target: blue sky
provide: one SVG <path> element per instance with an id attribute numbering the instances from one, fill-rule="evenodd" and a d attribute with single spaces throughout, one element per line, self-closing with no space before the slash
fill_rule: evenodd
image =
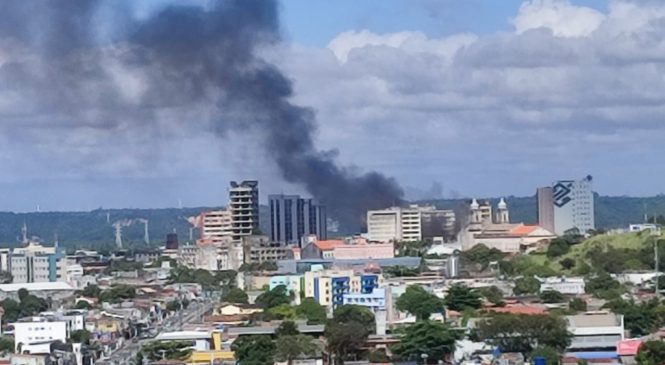
<path id="1" fill-rule="evenodd" d="M 410 30 L 420 31 L 432 37 L 439 37 L 452 34 L 468 32 L 478 34 L 486 34 L 510 29 L 509 18 L 514 17 L 524 0 L 348 0 L 283 0 L 281 4 L 282 10 L 282 24 L 286 39 L 309 46 L 324 46 L 338 34 L 345 31 L 366 29 L 376 33 L 389 33 Z M 570 3 L 602 10 L 607 8 L 608 0 L 575 0 Z"/>

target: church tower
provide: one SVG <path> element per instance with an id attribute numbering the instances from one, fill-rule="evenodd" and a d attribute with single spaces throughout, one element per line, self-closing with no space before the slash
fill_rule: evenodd
<path id="1" fill-rule="evenodd" d="M 497 224 L 503 224 L 508 223 L 510 222 L 509 215 L 509 211 L 506 203 L 503 197 L 502 199 L 501 197 L 500 201 L 497 206 L 497 211 L 496 218 Z"/>

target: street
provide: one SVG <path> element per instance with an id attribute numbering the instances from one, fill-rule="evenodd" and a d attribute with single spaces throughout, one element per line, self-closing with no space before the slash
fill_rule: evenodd
<path id="1" fill-rule="evenodd" d="M 111 354 L 110 358 L 97 362 L 98 365 L 110 365 L 135 364 L 135 360 L 138 353 L 144 344 L 153 341 L 155 337 L 164 332 L 178 331 L 182 329 L 183 325 L 187 323 L 196 323 L 201 320 L 204 314 L 212 309 L 215 302 L 206 298 L 203 302 L 192 302 L 187 308 L 168 318 L 159 324 L 158 331 L 154 337 L 141 339 L 136 337 L 125 341 L 123 345 Z"/>

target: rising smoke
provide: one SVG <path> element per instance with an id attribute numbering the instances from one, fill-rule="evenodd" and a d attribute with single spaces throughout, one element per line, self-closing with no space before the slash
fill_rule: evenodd
<path id="1" fill-rule="evenodd" d="M 210 2 L 203 6 L 169 6 L 147 17 L 135 17 L 128 3 L 116 1 L 74 0 L 60 1 L 35 0 L 31 1 L 4 1 L 0 3 L 0 80 L 8 89 L 21 89 L 24 109 L 49 116 L 42 123 L 56 123 L 63 128 L 86 128 L 107 130 L 183 128 L 204 126 L 223 138 L 229 131 L 260 134 L 266 152 L 274 161 L 286 181 L 303 185 L 312 195 L 326 204 L 330 214 L 348 227 L 358 227 L 366 210 L 401 203 L 402 190 L 394 180 L 375 172 L 360 174 L 335 164 L 334 152 L 317 150 L 313 140 L 316 124 L 313 111 L 291 104 L 289 100 L 293 93 L 291 82 L 275 67 L 256 55 L 257 48 L 280 41 L 277 3 L 267 0 L 237 0 Z"/>

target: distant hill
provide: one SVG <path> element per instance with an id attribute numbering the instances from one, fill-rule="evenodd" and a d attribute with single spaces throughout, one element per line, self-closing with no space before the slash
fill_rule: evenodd
<path id="1" fill-rule="evenodd" d="M 39 237 L 48 244 L 52 243 L 56 234 L 60 244 L 66 247 L 114 247 L 114 235 L 113 222 L 125 219 L 148 219 L 151 246 L 163 245 L 166 234 L 175 231 L 178 235 L 181 242 L 188 241 L 190 225 L 185 218 L 196 215 L 203 211 L 216 209 L 220 207 L 193 207 L 195 208 L 143 209 L 99 209 L 88 212 L 58 212 L 22 213 L 0 212 L 0 245 L 5 248 L 19 244 L 23 222 L 27 224 L 30 235 Z M 610 228 L 625 227 L 631 223 L 642 222 L 645 211 L 650 215 L 665 215 L 665 196 L 640 198 L 596 196 L 596 223 L 599 228 Z M 511 197 L 506 198 L 509 206 L 512 222 L 536 223 L 536 197 Z M 143 238 L 143 224 L 136 223 L 123 229 L 123 241 L 126 247 L 144 247 Z M 432 204 L 440 208 L 457 209 L 468 203 L 466 199 L 423 200 L 415 203 Z M 261 230 L 267 233 L 269 229 L 269 214 L 266 206 L 261 206 L 260 213 Z M 358 233 L 347 227 L 339 227 L 339 234 Z M 498 198 L 490 198 L 494 205 L 498 202 Z"/>

